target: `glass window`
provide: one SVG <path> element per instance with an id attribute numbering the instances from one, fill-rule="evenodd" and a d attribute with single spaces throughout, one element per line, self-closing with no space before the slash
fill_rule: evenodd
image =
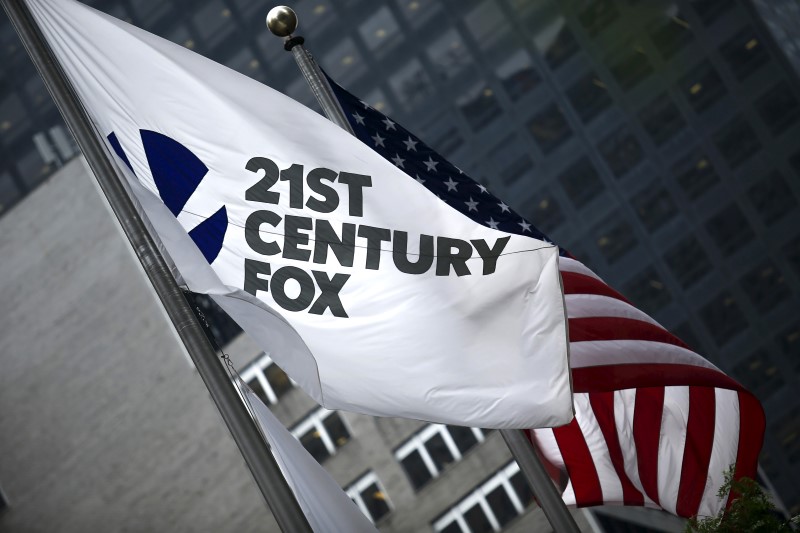
<path id="1" fill-rule="evenodd" d="M 318 462 L 322 462 L 329 457 L 350 440 L 350 434 L 343 420 L 338 412 L 325 409 L 320 407 L 311 413 L 294 427 L 291 432 Z"/>
<path id="2" fill-rule="evenodd" d="M 419 27 L 432 18 L 441 8 L 441 3 L 436 0 L 396 0 L 397 5 L 399 6 L 407 22 L 413 27 Z"/>
<path id="3" fill-rule="evenodd" d="M 339 24 L 338 18 L 330 0 L 301 0 L 298 2 L 294 3 L 292 7 L 296 12 L 302 28 L 314 28 L 315 35 L 320 35 L 329 28 L 333 28 Z"/>
<path id="4" fill-rule="evenodd" d="M 0 215 L 12 207 L 21 196 L 21 192 L 9 173 L 3 172 L 5 173 L 0 174 Z"/>
<path id="5" fill-rule="evenodd" d="M 520 471 L 513 475 L 510 480 L 511 484 L 519 498 L 520 501 L 525 508 L 533 503 L 534 503 L 534 495 L 523 473 Z"/>
<path id="6" fill-rule="evenodd" d="M 773 172 L 767 177 L 758 182 L 749 188 L 749 198 L 761 216 L 766 225 L 770 225 L 776 222 L 797 207 L 797 201 L 791 190 L 779 172 Z"/>
<path id="7" fill-rule="evenodd" d="M 558 178 L 563 188 L 570 200 L 577 208 L 581 208 L 601 193 L 605 189 L 604 185 L 595 168 L 586 156 L 583 156 L 563 172 Z"/>
<path id="8" fill-rule="evenodd" d="M 800 462 L 800 409 L 794 408 L 789 414 L 785 416 L 777 423 L 773 427 L 773 433 L 781 448 L 789 462 L 793 464 Z"/>
<path id="9" fill-rule="evenodd" d="M 790 263 L 797 272 L 800 272 L 800 237 L 796 237 L 796 238 L 786 244 L 784 248 L 784 252 L 786 257 Z"/>
<path id="10" fill-rule="evenodd" d="M 491 533 L 494 529 L 481 504 L 477 503 L 464 512 L 464 518 L 471 532 L 476 533 Z"/>
<path id="11" fill-rule="evenodd" d="M 648 231 L 652 232 L 659 228 L 665 223 L 674 217 L 677 212 L 677 209 L 671 196 L 666 189 L 654 183 L 652 183 L 641 192 L 634 196 L 632 200 L 633 205 L 640 219 Z"/>
<path id="12" fill-rule="evenodd" d="M 761 149 L 761 144 L 752 128 L 746 120 L 741 116 L 737 116 L 714 134 L 714 140 L 717 147 L 732 168 L 736 168 L 755 153 Z"/>
<path id="13" fill-rule="evenodd" d="M 413 59 L 397 70 L 389 79 L 389 84 L 400 102 L 407 110 L 409 110 L 427 98 L 433 91 L 433 87 L 431 81 L 422 65 L 418 59 Z"/>
<path id="14" fill-rule="evenodd" d="M 734 203 L 725 208 L 706 222 L 706 228 L 723 255 L 728 256 L 751 241 L 754 236 L 753 232 L 741 211 Z"/>
<path id="15" fill-rule="evenodd" d="M 236 51 L 236 53 L 225 61 L 225 65 L 247 76 L 257 79 L 261 78 L 261 64 L 249 47 L 244 47 Z"/>
<path id="16" fill-rule="evenodd" d="M 334 79 L 341 83 L 345 83 L 354 79 L 359 75 L 366 71 L 365 63 L 353 40 L 349 38 L 342 40 L 329 51 L 322 56 L 322 63 L 325 67 L 327 73 Z"/>
<path id="17" fill-rule="evenodd" d="M 549 153 L 560 145 L 572 135 L 572 130 L 566 121 L 562 112 L 554 102 L 538 114 L 528 123 L 529 130 L 541 149 L 545 154 Z"/>
<path id="18" fill-rule="evenodd" d="M 472 63 L 472 58 L 467 49 L 459 33 L 455 29 L 451 29 L 439 35 L 439 36 L 427 49 L 427 54 L 437 73 L 441 79 L 446 80 L 454 77 L 466 67 Z"/>
<path id="19" fill-rule="evenodd" d="M 533 162 L 528 154 L 529 150 L 525 142 L 515 135 L 510 135 L 495 145 L 487 155 L 486 159 L 490 162 L 492 172 L 500 177 L 505 184 L 511 184 L 521 179 L 530 173 L 534 166 Z"/>
<path id="20" fill-rule="evenodd" d="M 555 70 L 576 53 L 579 47 L 567 25 L 565 17 L 554 7 L 550 13 L 546 14 L 542 13 L 541 17 L 537 17 L 537 22 L 541 21 L 541 26 L 534 30 L 533 42 L 535 47 L 544 58 L 550 68 Z"/>
<path id="21" fill-rule="evenodd" d="M 227 37 L 233 34 L 236 25 L 231 19 L 231 13 L 229 9 L 218 0 L 214 0 L 198 10 L 192 19 L 198 35 L 204 42 L 213 47 Z"/>
<path id="22" fill-rule="evenodd" d="M 493 512 L 501 528 L 507 524 L 519 514 L 509 495 L 508 491 L 505 486 L 500 485 L 486 495 L 486 500 Z"/>
<path id="23" fill-rule="evenodd" d="M 666 93 L 664 93 L 655 99 L 639 112 L 639 117 L 645 129 L 652 139 L 654 143 L 658 146 L 669 140 L 686 127 L 686 124 L 680 112 Z"/>
<path id="24" fill-rule="evenodd" d="M 567 95 L 571 103 L 584 123 L 588 123 L 600 113 L 611 105 L 611 100 L 605 82 L 604 84 L 594 72 L 590 72 L 573 84 L 567 91 Z"/>
<path id="25" fill-rule="evenodd" d="M 240 376 L 261 399 L 265 404 L 269 405 L 274 404 L 289 391 L 294 388 L 294 384 L 289 378 L 271 359 L 268 355 L 263 354 L 246 366 L 240 373 Z"/>
<path id="26" fill-rule="evenodd" d="M 720 50 L 724 58 L 735 75 L 739 80 L 743 80 L 760 67 L 769 61 L 769 56 L 761 42 L 760 38 L 752 27 L 748 26 L 742 30 L 720 47 Z"/>
<path id="27" fill-rule="evenodd" d="M 668 249 L 664 256 L 665 261 L 671 270 L 674 276 L 684 289 L 689 288 L 711 271 L 711 264 L 706 252 L 698 240 L 693 236 L 689 236 Z"/>
<path id="28" fill-rule="evenodd" d="M 376 110 L 386 115 L 391 114 L 391 107 L 388 102 L 385 93 L 379 89 L 375 89 L 366 95 L 363 100 L 366 103 Z"/>
<path id="29" fill-rule="evenodd" d="M 794 364 L 796 369 L 800 369 L 800 341 L 800 322 L 795 322 L 793 325 L 783 331 L 776 339 L 783 353 L 787 356 L 788 360 Z"/>
<path id="30" fill-rule="evenodd" d="M 530 55 L 525 50 L 519 50 L 504 61 L 496 68 L 495 72 L 502 84 L 504 89 L 512 101 L 515 101 L 538 86 L 541 80 L 540 76 L 533 66 Z"/>
<path id="31" fill-rule="evenodd" d="M 598 248 L 608 263 L 613 263 L 630 251 L 636 246 L 637 241 L 632 228 L 629 223 L 622 218 L 620 214 L 613 214 L 595 227 L 593 233 L 598 236 L 596 241 Z"/>
<path id="32" fill-rule="evenodd" d="M 439 135 L 435 141 L 430 146 L 444 156 L 450 155 L 463 145 L 464 140 L 457 128 L 451 127 L 443 134 Z"/>
<path id="33" fill-rule="evenodd" d="M 560 207 L 553 194 L 548 189 L 543 189 L 534 194 L 532 198 L 527 202 L 524 211 L 525 218 L 533 223 L 535 227 L 546 233 L 554 231 L 564 220 L 564 215 Z"/>
<path id="34" fill-rule="evenodd" d="M 717 344 L 721 346 L 725 344 L 739 332 L 746 328 L 747 323 L 736 301 L 730 292 L 726 291 L 718 295 L 704 306 L 700 312 L 701 318 Z"/>
<path id="35" fill-rule="evenodd" d="M 791 291 L 787 289 L 783 275 L 772 261 L 767 260 L 756 267 L 743 276 L 740 281 L 740 286 L 756 308 L 761 312 L 765 312 L 770 310 L 789 297 Z"/>
<path id="36" fill-rule="evenodd" d="M 692 350 L 699 353 L 703 351 L 699 340 L 692 326 L 687 322 L 685 322 L 674 328 L 674 334 L 680 339 Z"/>
<path id="37" fill-rule="evenodd" d="M 654 45 L 665 60 L 669 60 L 672 57 L 681 49 L 693 40 L 694 36 L 686 19 L 678 10 L 677 5 L 671 4 L 664 10 L 663 17 L 659 22 L 652 26 L 650 34 Z"/>
<path id="38" fill-rule="evenodd" d="M 501 114 L 501 110 L 493 90 L 485 84 L 479 84 L 474 86 L 459 98 L 457 99 L 456 104 L 470 126 L 473 130 L 478 131 Z"/>
<path id="39" fill-rule="evenodd" d="M 652 67 L 641 45 L 635 44 L 619 58 L 610 64 L 610 70 L 622 88 L 627 90 L 632 88 L 649 76 L 652 72 Z"/>
<path id="40" fill-rule="evenodd" d="M 375 52 L 382 50 L 386 50 L 402 41 L 402 36 L 397 22 L 388 7 L 383 7 L 378 10 L 363 23 L 359 27 L 359 33 L 367 47 L 370 51 Z"/>
<path id="41" fill-rule="evenodd" d="M 729 0 L 693 0 L 689 3 L 695 11 L 700 17 L 704 24 L 709 25 L 734 5 L 734 3 Z"/>
<path id="42" fill-rule="evenodd" d="M 778 135 L 797 122 L 800 117 L 800 104 L 789 85 L 786 81 L 782 81 L 757 100 L 756 106 L 763 121 L 766 123 L 773 135 Z"/>
<path id="43" fill-rule="evenodd" d="M 720 179 L 707 156 L 703 152 L 695 151 L 688 156 L 677 163 L 672 170 L 678 183 L 689 198 L 693 200 L 698 198 L 705 192 L 718 183 Z"/>
<path id="44" fill-rule="evenodd" d="M 423 459 L 421 454 L 418 450 L 414 450 L 403 458 L 399 460 L 401 465 L 408 476 L 414 489 L 419 489 L 433 479 L 433 475 Z"/>
<path id="45" fill-rule="evenodd" d="M 697 113 L 700 113 L 720 100 L 726 94 L 727 90 L 718 73 L 708 60 L 702 62 L 690 70 L 689 73 L 680 80 L 679 85 L 682 92 Z"/>
<path id="46" fill-rule="evenodd" d="M 21 134 L 26 131 L 30 124 L 30 120 L 27 116 L 26 109 L 21 98 L 17 95 L 12 93 L 7 95 L 0 105 L 0 138 L 4 144 L 9 145 Z"/>
<path id="47" fill-rule="evenodd" d="M 643 159 L 643 152 L 641 147 L 633 134 L 627 128 L 622 127 L 611 134 L 599 143 L 598 148 L 612 172 L 617 178 L 621 177 L 634 168 Z"/>
<path id="48" fill-rule="evenodd" d="M 497 40 L 499 36 L 507 34 L 509 31 L 505 18 L 494 0 L 485 0 L 469 11 L 463 18 L 468 30 L 472 35 L 477 43 L 484 48 L 486 48 Z"/>
<path id="49" fill-rule="evenodd" d="M 460 426 L 446 426 L 458 450 L 463 454 L 470 450 L 479 443 L 478 439 L 475 432 L 472 428 Z"/>
<path id="50" fill-rule="evenodd" d="M 345 491 L 349 497 L 353 500 L 365 516 L 375 523 L 391 511 L 390 503 L 386 493 L 380 481 L 375 473 L 370 471 L 359 479 L 351 484 Z"/>
<path id="51" fill-rule="evenodd" d="M 618 17 L 618 11 L 611 0 L 585 0 L 578 14 L 578 20 L 590 36 L 594 36 L 615 21 Z"/>
<path id="52" fill-rule="evenodd" d="M 664 285 L 663 281 L 653 267 L 648 267 L 637 275 L 629 282 L 624 286 L 624 293 L 630 298 L 631 302 L 645 312 L 651 315 L 667 305 L 671 300 L 671 295 Z"/>

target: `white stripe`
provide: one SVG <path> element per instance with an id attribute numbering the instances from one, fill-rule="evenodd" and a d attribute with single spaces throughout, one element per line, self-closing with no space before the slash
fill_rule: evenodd
<path id="1" fill-rule="evenodd" d="M 603 501 L 616 502 L 623 500 L 622 484 L 611 461 L 608 445 L 590 403 L 589 395 L 584 393 L 574 394 L 574 403 L 576 411 L 576 418 L 594 463 L 602 491 Z"/>
<path id="2" fill-rule="evenodd" d="M 689 386 L 671 386 L 665 388 L 664 403 L 658 453 L 658 468 L 657 481 L 659 501 L 663 509 L 675 514 L 680 484 L 689 410 Z"/>
<path id="3" fill-rule="evenodd" d="M 691 351 L 681 347 L 655 341 L 629 340 L 604 340 L 596 341 L 570 342 L 570 364 L 572 368 L 579 368 L 602 365 L 659 363 L 666 364 L 682 364 L 707 368 L 719 371 L 715 366 L 700 356 Z"/>
<path id="4" fill-rule="evenodd" d="M 559 259 L 559 270 L 563 272 L 569 272 L 582 274 L 593 278 L 605 283 L 601 278 L 582 263 L 573 259 L 560 256 Z"/>
<path id="5" fill-rule="evenodd" d="M 537 446 L 547 460 L 555 466 L 561 469 L 564 469 L 564 461 L 557 443 L 553 430 L 549 428 L 532 430 L 535 436 Z"/>
<path id="6" fill-rule="evenodd" d="M 614 409 L 615 423 L 623 457 L 624 470 L 634 486 L 643 496 L 645 504 L 651 506 L 657 505 L 645 494 L 638 470 L 638 458 L 633 433 L 633 428 L 635 405 L 636 389 L 625 389 L 614 392 Z"/>
<path id="7" fill-rule="evenodd" d="M 565 296 L 568 318 L 578 318 L 611 317 L 633 319 L 649 323 L 661 327 L 660 324 L 648 315 L 630 304 L 621 300 L 602 295 L 586 294 L 570 294 Z"/>
<path id="8" fill-rule="evenodd" d="M 715 395 L 716 403 L 714 437 L 706 485 L 698 511 L 698 516 L 710 516 L 715 515 L 724 507 L 727 497 L 721 499 L 716 495 L 724 480 L 724 474 L 730 467 L 736 463 L 738 449 L 740 414 L 738 395 L 737 391 L 715 388 Z"/>

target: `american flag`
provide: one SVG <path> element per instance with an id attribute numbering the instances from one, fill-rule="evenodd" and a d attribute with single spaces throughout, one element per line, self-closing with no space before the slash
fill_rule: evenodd
<path id="1" fill-rule="evenodd" d="M 529 430 L 529 435 L 543 456 L 551 475 L 562 488 L 565 503 L 580 506 L 619 504 L 660 508 L 683 517 L 713 515 L 725 506 L 731 496 L 721 499 L 716 495 L 724 480 L 724 473 L 733 465 L 735 477 L 755 477 L 765 424 L 762 406 L 752 394 L 694 351 L 604 282 L 594 273 L 562 248 L 560 263 L 569 322 L 569 334 L 576 417 L 570 424 L 558 428 Z M 336 96 L 357 137 L 457 211 L 484 226 L 551 242 L 541 231 L 405 129 L 329 80 Z"/>

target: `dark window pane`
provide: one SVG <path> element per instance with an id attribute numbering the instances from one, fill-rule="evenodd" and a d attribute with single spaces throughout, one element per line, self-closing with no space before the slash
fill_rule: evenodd
<path id="1" fill-rule="evenodd" d="M 537 228 L 546 233 L 550 232 L 556 228 L 564 221 L 564 215 L 558 203 L 549 191 L 545 190 L 534 195 L 525 210 L 526 218 L 532 222 Z"/>
<path id="2" fill-rule="evenodd" d="M 281 398 L 284 394 L 293 388 L 293 385 L 287 375 L 274 363 L 268 366 L 264 373 L 265 373 L 268 382 L 277 398 Z"/>
<path id="3" fill-rule="evenodd" d="M 598 248 L 609 263 L 613 263 L 633 248 L 638 243 L 630 225 L 624 220 L 615 215 L 610 217 L 596 227 L 594 233 L 598 235 L 597 240 Z"/>
<path id="4" fill-rule="evenodd" d="M 502 140 L 491 149 L 487 154 L 487 158 L 492 167 L 492 171 L 495 175 L 499 175 L 503 182 L 507 184 L 513 183 L 521 178 L 533 168 L 533 163 L 528 154 L 530 150 L 528 145 L 515 135 L 510 135 Z"/>
<path id="5" fill-rule="evenodd" d="M 647 230 L 652 232 L 660 227 L 669 220 L 676 214 L 677 209 L 669 193 L 662 187 L 656 186 L 653 183 L 640 193 L 633 197 L 632 201 L 637 213 Z"/>
<path id="6" fill-rule="evenodd" d="M 640 111 L 639 117 L 643 125 L 655 144 L 659 146 L 671 138 L 680 131 L 685 128 L 686 124 L 682 116 L 668 95 L 662 94 Z"/>
<path id="7" fill-rule="evenodd" d="M 462 529 L 461 528 L 457 521 L 453 521 L 444 528 L 440 530 L 440 533 L 462 533 Z"/>
<path id="8" fill-rule="evenodd" d="M 488 533 L 494 531 L 489 521 L 480 504 L 476 504 L 464 513 L 464 517 L 472 533 Z"/>
<path id="9" fill-rule="evenodd" d="M 785 245 L 784 250 L 786 257 L 795 270 L 800 273 L 800 237 L 798 237 L 793 240 L 789 242 Z"/>
<path id="10" fill-rule="evenodd" d="M 747 121 L 743 117 L 739 116 L 732 120 L 721 129 L 715 133 L 714 140 L 717 147 L 732 168 L 737 167 L 756 152 L 761 149 L 761 144 L 753 130 Z"/>
<path id="11" fill-rule="evenodd" d="M 754 235 L 746 219 L 737 206 L 732 204 L 710 219 L 706 224 L 706 228 L 718 247 L 725 256 L 731 255 L 732 253 L 748 243 L 753 239 Z"/>
<path id="12" fill-rule="evenodd" d="M 213 343 L 223 348 L 243 331 L 233 319 L 231 319 L 208 295 L 192 293 L 196 305 L 192 309 L 198 317 L 202 314 L 201 322 L 208 322 L 208 329 L 205 329 L 206 334 L 211 334 Z"/>
<path id="13" fill-rule="evenodd" d="M 2 173 L 0 176 L 0 215 L 12 207 L 21 196 L 21 192 L 19 188 L 13 180 L 10 174 L 6 173 Z"/>
<path id="14" fill-rule="evenodd" d="M 792 464 L 800 462 L 800 409 L 795 408 L 786 416 L 781 419 L 773 428 L 773 432 L 777 440 L 788 460 Z"/>
<path id="15" fill-rule="evenodd" d="M 757 100 L 756 106 L 764 122 L 766 123 L 773 135 L 778 135 L 797 122 L 800 117 L 800 105 L 796 96 L 787 82 L 782 81 Z"/>
<path id="16" fill-rule="evenodd" d="M 773 172 L 770 176 L 755 184 L 749 190 L 749 197 L 761 216 L 765 223 L 769 225 L 777 221 L 794 209 L 797 205 L 797 201 L 788 185 L 778 172 Z"/>
<path id="17" fill-rule="evenodd" d="M 712 269 L 707 254 L 698 240 L 694 237 L 690 236 L 676 244 L 667 251 L 664 257 L 666 262 L 683 288 L 688 288 L 707 274 Z"/>
<path id="18" fill-rule="evenodd" d="M 260 382 L 256 376 L 249 381 L 247 383 L 250 388 L 261 400 L 264 404 L 269 405 L 270 403 Z"/>
<path id="19" fill-rule="evenodd" d="M 348 442 L 350 438 L 350 435 L 341 417 L 338 413 L 334 412 L 324 419 L 322 423 L 330 438 L 333 442 L 335 447 L 338 448 L 342 446 Z"/>
<path id="20" fill-rule="evenodd" d="M 756 308 L 760 311 L 764 312 L 770 310 L 788 297 L 790 292 L 787 288 L 785 282 L 783 275 L 777 267 L 770 261 L 766 261 L 743 276 L 740 282 L 741 287 Z"/>
<path id="21" fill-rule="evenodd" d="M 389 507 L 386 501 L 386 496 L 384 492 L 380 490 L 377 484 L 373 483 L 360 493 L 360 497 L 366 506 L 373 521 L 377 521 L 389 512 Z"/>
<path id="22" fill-rule="evenodd" d="M 601 112 L 610 106 L 611 102 L 606 86 L 596 75 L 595 73 L 591 72 L 572 85 L 567 91 L 567 96 L 583 122 L 587 123 Z"/>
<path id="23" fill-rule="evenodd" d="M 642 81 L 652 73 L 652 67 L 644 52 L 639 45 L 634 45 L 632 50 L 623 57 L 610 65 L 610 70 L 615 77 L 622 88 L 627 90 L 633 87 Z"/>
<path id="24" fill-rule="evenodd" d="M 449 155 L 463 145 L 463 138 L 456 128 L 452 128 L 445 133 L 446 134 L 440 136 L 431 146 L 439 153 L 445 155 Z"/>
<path id="25" fill-rule="evenodd" d="M 414 488 L 419 489 L 430 481 L 433 477 L 418 451 L 414 451 L 400 461 Z"/>
<path id="26" fill-rule="evenodd" d="M 540 30 L 534 36 L 534 43 L 537 49 L 543 56 L 551 69 L 556 69 L 574 54 L 578 49 L 578 45 L 566 24 L 566 20 L 562 15 L 558 15 L 545 22 L 544 20 Z"/>
<path id="27" fill-rule="evenodd" d="M 578 20 L 591 36 L 595 35 L 605 28 L 618 18 L 618 13 L 612 1 L 608 0 L 588 0 L 578 14 Z"/>
<path id="28" fill-rule="evenodd" d="M 624 292 L 630 299 L 632 303 L 645 312 L 652 315 L 671 301 L 671 297 L 662 280 L 654 268 L 649 267 L 625 285 Z"/>
<path id="29" fill-rule="evenodd" d="M 523 95 L 531 91 L 538 86 L 541 80 L 539 75 L 532 65 L 532 61 L 527 52 L 520 50 L 507 59 L 496 68 L 496 73 L 502 84 L 506 92 L 512 101 L 516 101 Z"/>
<path id="30" fill-rule="evenodd" d="M 747 323 L 739 307 L 734 298 L 730 293 L 726 291 L 717 296 L 703 307 L 700 314 L 705 325 L 718 345 L 722 346 L 731 338 L 746 327 Z"/>
<path id="31" fill-rule="evenodd" d="M 594 167 L 591 163 L 588 158 L 584 156 L 562 173 L 559 177 L 562 186 L 574 205 L 579 208 L 586 204 L 604 190 L 604 186 Z"/>
<path id="32" fill-rule="evenodd" d="M 496 488 L 486 496 L 487 502 L 501 527 L 507 524 L 518 515 L 518 513 L 511 500 L 505 488 L 501 485 Z"/>
<path id="33" fill-rule="evenodd" d="M 402 41 L 402 35 L 396 20 L 387 6 L 379 9 L 363 22 L 358 29 L 363 41 L 371 52 L 375 52 L 379 50 L 385 50 L 396 45 Z"/>
<path id="34" fill-rule="evenodd" d="M 747 27 L 721 46 L 720 51 L 731 69 L 739 80 L 743 80 L 757 69 L 769 61 L 769 57 L 760 38 L 752 27 Z"/>
<path id="35" fill-rule="evenodd" d="M 678 183 L 689 198 L 693 200 L 696 199 L 720 181 L 720 179 L 706 155 L 700 152 L 694 152 L 684 159 L 678 162 L 673 168 L 673 173 L 676 177 Z"/>
<path id="36" fill-rule="evenodd" d="M 708 25 L 717 19 L 722 14 L 732 7 L 735 3 L 730 0 L 693 0 L 689 3 L 695 11 L 700 17 L 704 24 Z"/>
<path id="37" fill-rule="evenodd" d="M 511 477 L 510 481 L 521 503 L 526 507 L 534 502 L 534 497 L 533 493 L 524 477 L 523 473 L 519 471 Z"/>
<path id="38" fill-rule="evenodd" d="M 704 61 L 695 67 L 685 76 L 680 81 L 680 87 L 682 92 L 697 113 L 700 113 L 720 100 L 726 94 L 727 90 L 718 73 L 713 67 L 709 61 Z"/>
<path id="39" fill-rule="evenodd" d="M 458 107 L 464 116 L 467 122 L 473 130 L 479 130 L 488 123 L 499 116 L 501 109 L 497 102 L 494 92 L 486 85 L 477 86 L 460 98 L 457 102 Z"/>
<path id="40" fill-rule="evenodd" d="M 321 439 L 319 431 L 315 428 L 313 428 L 300 437 L 300 442 L 309 453 L 320 463 L 321 463 L 331 455 Z"/>
<path id="41" fill-rule="evenodd" d="M 452 463 L 455 459 L 446 444 L 441 434 L 438 433 L 425 442 L 425 446 L 438 471 L 440 471 L 448 464 Z"/>
<path id="42" fill-rule="evenodd" d="M 621 128 L 607 137 L 600 143 L 598 147 L 613 174 L 617 177 L 621 177 L 636 166 L 642 160 L 643 154 L 641 147 L 636 139 L 631 132 L 624 128 Z"/>
<path id="43" fill-rule="evenodd" d="M 544 153 L 549 153 L 567 139 L 572 133 L 571 129 L 567 123 L 561 111 L 555 104 L 551 105 L 534 117 L 528 124 L 529 130 L 537 142 Z"/>
<path id="44" fill-rule="evenodd" d="M 795 365 L 796 370 L 800 369 L 800 322 L 797 322 L 782 332 L 776 339 L 783 353 L 787 356 L 786 359 Z"/>
<path id="45" fill-rule="evenodd" d="M 668 9 L 663 20 L 653 28 L 651 35 L 652 40 L 662 57 L 666 60 L 670 59 L 674 54 L 693 40 L 693 35 L 685 18 L 680 13 L 670 14 Z"/>
<path id="46" fill-rule="evenodd" d="M 447 426 L 451 436 L 455 442 L 456 446 L 463 455 L 465 453 L 479 443 L 474 433 L 471 428 L 460 426 Z"/>
<path id="47" fill-rule="evenodd" d="M 674 328 L 674 334 L 680 339 L 692 350 L 696 352 L 702 352 L 701 344 L 693 328 L 687 321 Z"/>

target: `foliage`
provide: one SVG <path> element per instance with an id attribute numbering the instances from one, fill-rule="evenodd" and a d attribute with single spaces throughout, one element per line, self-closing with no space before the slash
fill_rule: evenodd
<path id="1" fill-rule="evenodd" d="M 725 480 L 717 495 L 722 499 L 727 499 L 729 492 L 733 491 L 735 496 L 729 508 L 722 510 L 715 516 L 701 518 L 695 517 L 687 522 L 685 533 L 738 533 L 742 532 L 765 533 L 793 533 L 799 517 L 787 521 L 782 518 L 776 509 L 769 496 L 757 482 L 749 478 L 734 479 L 734 471 L 732 466 L 725 474 Z"/>

